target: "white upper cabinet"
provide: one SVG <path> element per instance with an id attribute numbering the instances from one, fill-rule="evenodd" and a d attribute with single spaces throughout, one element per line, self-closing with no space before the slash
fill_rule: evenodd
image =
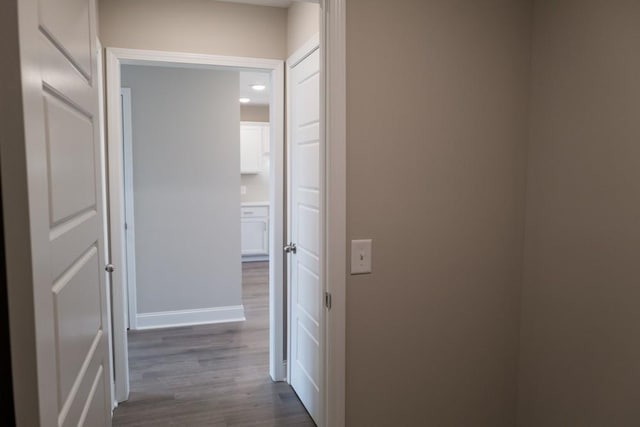
<path id="1" fill-rule="evenodd" d="M 241 161 L 241 174 L 257 174 L 263 171 L 263 154 L 268 153 L 269 141 L 269 124 L 256 122 L 241 122 L 240 139 Z"/>

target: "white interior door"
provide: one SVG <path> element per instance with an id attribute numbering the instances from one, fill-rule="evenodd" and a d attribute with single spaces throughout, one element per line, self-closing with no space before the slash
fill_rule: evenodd
<path id="1" fill-rule="evenodd" d="M 290 237 L 296 248 L 290 255 L 289 269 L 290 287 L 290 383 L 316 423 L 320 424 L 323 377 L 322 355 L 324 342 L 323 323 L 323 287 L 320 279 L 322 262 L 321 229 L 321 181 L 320 177 L 321 163 L 320 120 L 320 55 L 318 48 L 291 68 L 289 84 L 290 132 Z"/>
<path id="2" fill-rule="evenodd" d="M 94 0 L 18 0 L 25 141 L 26 182 L 29 200 L 30 281 L 22 284 L 33 287 L 35 354 L 37 362 L 37 396 L 33 396 L 32 412 L 38 414 L 39 422 L 29 425 L 52 426 L 103 426 L 111 424 L 110 375 L 108 348 L 107 293 L 104 285 L 102 185 L 97 65 L 96 31 L 96 4 Z M 32 325 L 25 323 L 23 333 L 28 334 Z"/>

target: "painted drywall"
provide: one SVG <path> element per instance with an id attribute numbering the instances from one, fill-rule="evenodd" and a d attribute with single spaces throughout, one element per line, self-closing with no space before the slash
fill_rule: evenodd
<path id="1" fill-rule="evenodd" d="M 563 1 L 535 1 L 532 86 L 532 127 L 528 158 L 526 244 L 523 295 L 519 393 L 519 426 L 640 426 L 640 409 L 637 398 L 640 381 L 640 262 L 640 119 L 640 2 L 634 1 L 561 0 Z"/>
<path id="2" fill-rule="evenodd" d="M 269 105 L 241 105 L 240 112 L 241 120 L 244 121 L 265 122 L 269 122 Z"/>
<path id="3" fill-rule="evenodd" d="M 347 1 L 347 222 L 349 239 L 373 238 L 373 274 L 348 277 L 347 290 L 347 398 L 346 402 L 347 426 L 431 425 L 436 426 L 514 426 L 516 415 L 516 370 L 523 233 L 525 151 L 528 129 L 531 11 L 529 0 L 389 1 L 353 0 Z"/>
<path id="4" fill-rule="evenodd" d="M 270 166 L 269 155 L 265 153 L 262 157 L 262 171 L 257 174 L 241 174 L 241 186 L 245 187 L 246 193 L 241 195 L 241 202 L 269 202 L 269 186 Z M 240 109 L 240 116 L 242 121 L 263 122 L 269 122 L 269 107 L 265 105 L 242 105 Z"/>
<path id="5" fill-rule="evenodd" d="M 304 45 L 310 39 L 315 35 L 319 33 L 320 27 L 320 9 L 319 4 L 302 2 L 295 2 L 288 8 L 287 21 L 287 56 L 291 55 Z"/>
<path id="6" fill-rule="evenodd" d="M 241 305 L 241 286 L 239 192 L 240 178 L 239 137 L 238 72 L 143 66 L 122 66 L 122 86 L 131 88 L 133 144 L 133 172 L 136 257 L 137 308 L 138 314 Z"/>
<path id="7" fill-rule="evenodd" d="M 220 2 L 211 0 L 99 0 L 99 37 L 105 47 L 113 47 L 187 52 L 224 55 L 282 59 L 286 59 L 286 43 L 287 9 Z"/>

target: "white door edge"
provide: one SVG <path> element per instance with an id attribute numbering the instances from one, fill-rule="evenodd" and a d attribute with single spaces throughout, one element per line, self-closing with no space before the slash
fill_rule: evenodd
<path id="1" fill-rule="evenodd" d="M 107 168 L 105 124 L 104 120 L 105 116 L 104 111 L 105 99 L 104 53 L 103 48 L 99 38 L 97 41 L 98 57 L 98 62 L 97 74 L 99 89 L 98 96 L 99 108 L 101 161 L 101 176 L 102 180 L 101 184 L 103 192 L 102 199 L 103 216 L 105 219 L 103 226 L 103 261 L 104 265 L 109 264 L 109 233 L 107 221 L 108 216 L 107 189 Z M 107 313 L 108 342 L 109 358 L 109 363 L 111 375 L 110 382 L 112 410 L 116 407 L 116 402 L 114 398 L 115 392 L 115 382 L 113 377 L 114 369 L 114 360 L 112 328 L 111 274 L 105 271 L 105 277 Z"/>
<path id="2" fill-rule="evenodd" d="M 107 90 L 109 178 L 111 262 L 115 265 L 116 270 L 113 275 L 113 307 L 116 401 L 128 400 L 129 388 L 126 325 L 127 296 L 126 279 L 124 268 L 126 250 L 125 246 L 124 225 L 125 220 L 122 133 L 120 94 L 122 64 L 169 66 L 173 64 L 198 67 L 202 66 L 247 68 L 267 71 L 271 73 L 272 89 L 270 115 L 271 142 L 270 159 L 270 207 L 269 217 L 273 219 L 269 224 L 270 240 L 269 277 L 269 341 L 270 353 L 269 374 L 274 381 L 285 381 L 283 337 L 284 333 L 284 294 L 283 287 L 284 273 L 283 269 L 284 183 L 284 63 L 279 60 L 197 54 L 176 52 L 113 48 L 107 48 L 106 63 L 107 67 Z"/>
<path id="3" fill-rule="evenodd" d="M 124 175 L 125 227 L 125 236 L 126 266 L 122 266 L 125 270 L 128 302 L 127 307 L 127 324 L 129 328 L 135 330 L 138 328 L 137 321 L 137 297 L 136 278 L 135 255 L 135 228 L 134 205 L 133 180 L 133 151 L 132 134 L 131 111 L 131 88 L 121 88 L 122 103 L 123 139 L 123 154 L 124 166 L 123 171 Z"/>
<path id="4" fill-rule="evenodd" d="M 109 198 L 109 227 L 110 263 L 115 266 L 115 270 L 111 275 L 112 311 L 112 335 L 114 359 L 114 371 L 115 393 L 112 400 L 119 402 L 128 400 L 129 387 L 128 349 L 126 331 L 127 327 L 128 299 L 126 284 L 125 258 L 126 250 L 126 242 L 124 233 L 125 211 L 124 197 L 123 148 L 122 140 L 123 134 L 122 125 L 120 65 L 110 49 L 106 49 L 106 87 L 107 109 L 107 139 Z"/>
<path id="5" fill-rule="evenodd" d="M 325 374 L 325 426 L 342 427 L 346 424 L 346 306 L 347 251 L 346 210 L 347 197 L 346 190 L 346 62 L 346 0 L 321 0 L 321 72 L 323 76 L 321 83 L 321 118 L 323 125 L 321 129 L 326 151 L 326 161 L 324 173 L 325 185 L 325 193 L 326 225 L 324 239 L 326 255 L 325 273 L 327 290 L 332 296 L 332 307 L 325 319 L 326 323 Z"/>

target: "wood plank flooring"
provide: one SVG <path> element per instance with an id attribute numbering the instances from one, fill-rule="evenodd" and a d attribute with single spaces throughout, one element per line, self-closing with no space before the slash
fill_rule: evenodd
<path id="1" fill-rule="evenodd" d="M 268 265 L 261 263 L 243 263 L 243 301 L 247 320 L 243 322 L 143 331 L 129 331 L 129 353 L 131 393 L 129 401 L 120 404 L 114 414 L 113 426 L 311 426 L 315 425 L 288 383 L 272 383 L 268 373 Z"/>

